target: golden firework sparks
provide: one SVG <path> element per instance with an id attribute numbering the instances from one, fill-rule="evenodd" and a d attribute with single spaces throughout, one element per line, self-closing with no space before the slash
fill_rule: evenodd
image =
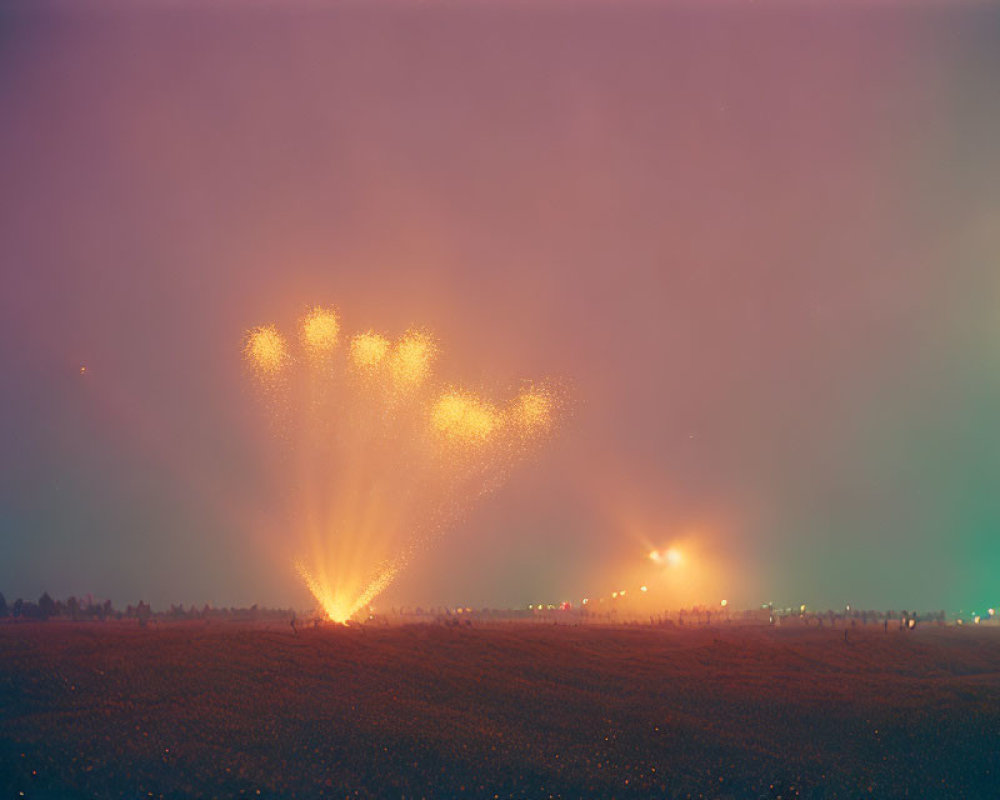
<path id="1" fill-rule="evenodd" d="M 278 373 L 288 360 L 288 352 L 285 341 L 274 325 L 256 327 L 248 333 L 244 350 L 245 358 L 253 370 L 261 377 L 270 376 Z"/>
<path id="2" fill-rule="evenodd" d="M 360 590 L 336 592 L 328 583 L 316 579 L 304 564 L 300 561 L 295 564 L 297 571 L 323 612 L 331 622 L 346 623 L 359 611 L 366 606 L 389 585 L 396 575 L 397 569 L 391 566 L 382 570 Z"/>
<path id="3" fill-rule="evenodd" d="M 390 362 L 390 369 L 396 385 L 406 388 L 413 387 L 422 383 L 429 375 L 432 362 L 436 354 L 436 347 L 434 341 L 427 333 L 420 331 L 408 331 L 396 344 L 393 350 Z"/>
<path id="4" fill-rule="evenodd" d="M 453 441 L 472 443 L 478 443 L 486 441 L 497 427 L 500 421 L 498 412 L 492 405 L 471 394 L 458 391 L 449 391 L 437 399 L 431 413 L 431 424 L 434 431 Z"/>
<path id="5" fill-rule="evenodd" d="M 531 432 L 545 430 L 551 425 L 553 410 L 553 402 L 550 395 L 540 390 L 532 389 L 523 392 L 516 398 L 511 407 L 512 415 L 515 424 L 524 431 Z"/>
<path id="6" fill-rule="evenodd" d="M 355 335 L 351 340 L 350 347 L 350 361 L 357 369 L 368 370 L 373 369 L 383 362 L 389 349 L 390 344 L 387 338 L 373 331 L 369 331 Z"/>
<path id="7" fill-rule="evenodd" d="M 339 603 L 328 586 L 316 579 L 300 560 L 296 565 L 296 570 L 320 607 L 329 620 L 337 622 L 345 622 L 350 616 L 346 608 Z"/>
<path id="8" fill-rule="evenodd" d="M 339 340 L 340 326 L 339 318 L 333 309 L 316 306 L 307 312 L 301 322 L 301 338 L 306 349 L 312 356 L 324 356 L 332 352 L 337 346 Z"/>
<path id="9" fill-rule="evenodd" d="M 343 623 L 360 612 L 391 583 L 419 545 L 446 530 L 471 503 L 500 487 L 514 463 L 532 450 L 525 445 L 551 428 L 557 408 L 550 390 L 528 387 L 500 410 L 492 401 L 463 389 L 440 390 L 433 382 L 433 366 L 439 349 L 432 335 L 412 328 L 394 343 L 372 329 L 352 336 L 342 360 L 335 357 L 341 336 L 340 318 L 330 307 L 316 306 L 301 319 L 297 342 L 301 355 L 292 356 L 288 342 L 272 324 L 248 331 L 243 355 L 259 382 L 262 396 L 280 426 L 280 440 L 293 447 L 298 468 L 286 478 L 299 502 L 288 509 L 301 538 L 297 545 L 311 555 L 295 567 L 326 618 Z M 341 380 L 337 373 L 346 368 L 364 380 Z"/>

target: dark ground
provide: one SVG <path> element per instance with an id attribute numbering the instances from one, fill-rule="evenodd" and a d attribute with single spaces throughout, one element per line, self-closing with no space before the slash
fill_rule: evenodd
<path id="1" fill-rule="evenodd" d="M 0 794 L 28 798 L 123 797 L 695 797 L 1000 797 L 1000 629 L 925 628 L 910 632 L 853 629 L 847 645 L 840 630 L 745 628 L 657 629 L 516 625 L 452 628 L 431 625 L 376 629 L 323 628 L 292 635 L 289 628 L 198 622 L 167 624 L 145 630 L 120 624 L 47 623 L 0 624 Z"/>

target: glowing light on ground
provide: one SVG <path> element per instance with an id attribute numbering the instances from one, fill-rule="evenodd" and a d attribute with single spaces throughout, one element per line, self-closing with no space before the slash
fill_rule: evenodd
<path id="1" fill-rule="evenodd" d="M 286 496 L 290 549 L 298 574 L 327 618 L 341 623 L 364 612 L 405 567 L 413 554 L 452 526 L 470 506 L 500 486 L 515 465 L 554 427 L 556 404 L 552 391 L 534 387 L 520 392 L 504 405 L 463 389 L 443 389 L 433 381 L 438 346 L 431 334 L 413 328 L 394 342 L 371 330 L 352 334 L 341 348 L 342 320 L 332 308 L 316 306 L 299 320 L 298 354 L 273 324 L 254 328 L 246 333 L 243 355 L 249 372 L 257 381 L 281 441 L 293 451 L 275 480 Z"/>
<path id="2" fill-rule="evenodd" d="M 372 599 L 391 583 L 397 572 L 393 567 L 379 574 L 364 587 L 360 594 L 347 594 L 331 587 L 328 583 L 317 580 L 302 563 L 298 561 L 296 568 L 300 576 L 328 619 L 334 622 L 344 623 L 351 619 L 355 614 L 370 603 Z"/>
<path id="3" fill-rule="evenodd" d="M 707 547 L 701 539 L 707 526 L 690 526 L 689 530 L 676 531 L 658 541 L 648 532 L 672 526 L 668 521 L 638 521 L 633 517 L 627 521 L 639 546 L 638 551 L 631 551 L 628 562 L 615 567 L 615 574 L 605 577 L 603 586 L 597 585 L 581 586 L 578 597 L 591 597 L 589 613 L 594 614 L 614 614 L 619 619 L 631 618 L 648 619 L 650 614 L 666 608 L 697 608 L 728 609 L 729 599 L 721 600 L 738 586 L 725 568 L 720 568 L 720 558 L 714 547 Z"/>

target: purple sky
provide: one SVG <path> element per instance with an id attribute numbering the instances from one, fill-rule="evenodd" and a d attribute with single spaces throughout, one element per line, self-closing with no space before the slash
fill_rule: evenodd
<path id="1" fill-rule="evenodd" d="M 622 575 L 641 575 L 649 542 L 694 541 L 731 602 L 967 609 L 1000 604 L 1000 144 L 1000 9 L 979 3 L 737 4 L 185 4 L 20 3 L 0 5 L 0 589 L 12 597 L 93 592 L 126 601 L 303 604 L 307 596 L 291 572 L 274 569 L 259 521 L 272 511 L 259 415 L 240 370 L 242 331 L 265 320 L 289 326 L 307 304 L 337 304 L 349 328 L 427 326 L 442 340 L 442 369 L 502 388 L 528 376 L 553 375 L 572 384 L 573 412 L 558 440 L 400 579 L 393 597 L 418 604 L 518 605 L 604 592 Z"/>

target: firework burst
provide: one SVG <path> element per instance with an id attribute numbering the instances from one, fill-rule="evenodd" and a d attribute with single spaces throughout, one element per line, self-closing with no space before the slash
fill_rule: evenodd
<path id="1" fill-rule="evenodd" d="M 394 580 L 416 550 L 450 528 L 467 508 L 502 484 L 513 467 L 553 430 L 557 415 L 557 394 L 549 388 L 531 385 L 503 403 L 460 387 L 443 387 L 434 380 L 434 365 L 440 351 L 434 337 L 424 330 L 409 330 L 396 341 L 372 330 L 359 332 L 343 340 L 340 316 L 332 308 L 314 307 L 300 320 L 296 352 L 273 324 L 255 328 L 247 332 L 243 355 L 251 377 L 267 400 L 265 404 L 293 453 L 289 515 L 296 569 L 326 618 L 342 623 L 365 609 Z"/>

